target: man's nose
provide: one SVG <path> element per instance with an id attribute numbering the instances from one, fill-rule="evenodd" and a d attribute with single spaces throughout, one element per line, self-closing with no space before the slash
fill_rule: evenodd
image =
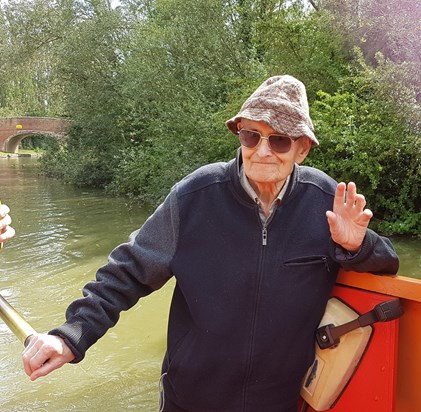
<path id="1" fill-rule="evenodd" d="M 261 137 L 261 139 L 257 147 L 257 151 L 259 155 L 259 156 L 263 157 L 265 156 L 269 156 L 273 154 L 269 144 L 269 139 L 266 137 Z"/>

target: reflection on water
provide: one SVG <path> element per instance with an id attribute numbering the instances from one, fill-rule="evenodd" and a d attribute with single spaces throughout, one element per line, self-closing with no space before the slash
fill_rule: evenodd
<path id="1" fill-rule="evenodd" d="M 106 257 L 114 246 L 126 240 L 130 232 L 142 224 L 149 212 L 129 204 L 124 199 L 108 198 L 100 191 L 75 188 L 37 175 L 34 160 L 22 159 L 0 159 L 0 199 L 11 207 L 14 227 L 17 233 L 16 238 L 7 243 L 1 254 L 0 291 L 17 310 L 24 315 L 37 331 L 46 331 L 62 323 L 67 305 L 79 295 L 84 284 L 94 277 L 95 270 L 106 261 Z M 0 321 L 0 368 L 2 373 L 0 391 L 0 411 L 92 411 L 112 412 L 135 409 L 145 412 L 157 410 L 158 386 L 161 360 L 164 354 L 167 314 L 173 283 L 169 282 L 163 289 L 144 299 L 130 311 L 122 314 L 119 324 L 88 351 L 86 359 L 78 365 L 67 365 L 45 378 L 31 383 L 22 370 L 20 357 L 21 345 L 4 324 Z M 421 241 L 396 239 L 395 243 L 402 260 L 400 274 L 421 277 Z"/>

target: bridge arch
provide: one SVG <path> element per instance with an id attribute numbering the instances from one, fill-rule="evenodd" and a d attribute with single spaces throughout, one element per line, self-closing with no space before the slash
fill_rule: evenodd
<path id="1" fill-rule="evenodd" d="M 19 149 L 20 142 L 27 137 L 34 135 L 39 135 L 52 136 L 58 140 L 62 140 L 63 136 L 59 134 L 45 131 L 30 131 L 28 132 L 24 132 L 13 135 L 6 139 L 3 146 L 3 151 L 9 153 L 18 153 Z"/>
<path id="2" fill-rule="evenodd" d="M 61 140 L 65 138 L 67 130 L 70 124 L 68 120 L 59 118 L 37 117 L 16 117 L 14 118 L 0 118 L 0 150 L 5 152 L 14 153 L 18 153 L 19 143 L 26 137 L 37 134 L 49 135 Z"/>

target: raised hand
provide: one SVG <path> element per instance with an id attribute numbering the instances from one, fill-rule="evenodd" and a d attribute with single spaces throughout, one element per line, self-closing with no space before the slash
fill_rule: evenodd
<path id="1" fill-rule="evenodd" d="M 327 211 L 326 214 L 330 229 L 332 240 L 351 253 L 357 252 L 360 248 L 366 233 L 369 222 L 373 215 L 369 209 L 364 209 L 366 204 L 364 196 L 357 193 L 356 183 L 350 182 L 347 187 L 345 183 L 341 182 L 336 189 L 333 207 L 333 211 Z"/>

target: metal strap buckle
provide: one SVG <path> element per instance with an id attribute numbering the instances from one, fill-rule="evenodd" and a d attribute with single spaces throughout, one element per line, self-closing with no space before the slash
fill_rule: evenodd
<path id="1" fill-rule="evenodd" d="M 339 338 L 335 338 L 332 336 L 331 329 L 336 327 L 332 324 L 328 324 L 317 329 L 316 334 L 316 340 L 320 348 L 323 349 L 331 348 L 336 346 L 339 344 L 340 340 Z"/>

